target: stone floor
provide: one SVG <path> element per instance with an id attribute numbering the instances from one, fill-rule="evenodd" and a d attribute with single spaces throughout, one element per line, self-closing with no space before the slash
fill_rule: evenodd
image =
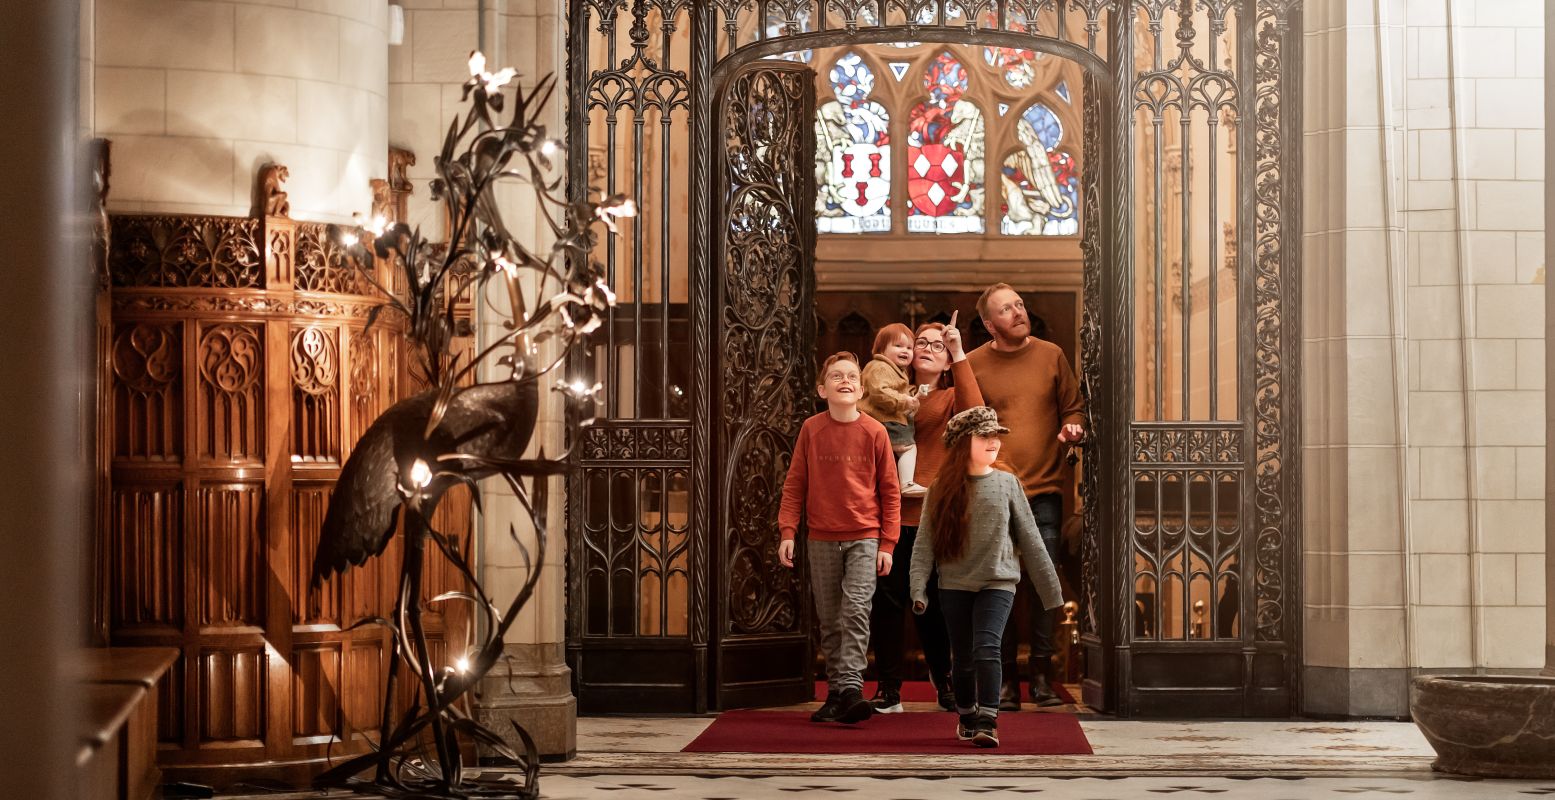
<path id="1" fill-rule="evenodd" d="M 1079 800 L 1219 796 L 1257 800 L 1410 796 L 1459 800 L 1555 797 L 1555 781 L 1485 781 L 1444 776 L 1431 772 L 1432 751 L 1411 723 L 1288 721 L 1122 721 L 1082 715 L 1082 725 L 1096 754 L 1091 756 L 1006 756 L 971 750 L 966 756 L 683 754 L 678 751 L 712 722 L 710 717 L 589 717 L 578 720 L 578 758 L 545 767 L 541 778 L 544 797 L 562 800 L 578 798 L 724 800 L 833 796 L 872 800 L 950 800 L 957 797 L 1048 797 Z M 313 792 L 251 796 L 289 800 L 326 796 Z"/>

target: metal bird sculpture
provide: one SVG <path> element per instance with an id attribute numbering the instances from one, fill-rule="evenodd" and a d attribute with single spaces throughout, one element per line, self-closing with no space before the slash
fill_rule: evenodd
<path id="1" fill-rule="evenodd" d="M 370 328 L 383 310 L 404 316 L 419 375 L 431 389 L 395 403 L 374 422 L 355 445 L 330 498 L 311 572 L 312 588 L 380 554 L 399 531 L 405 546 L 392 617 L 367 620 L 388 626 L 394 635 L 376 751 L 339 763 L 314 779 L 314 785 L 400 798 L 538 798 L 538 754 L 527 732 L 513 725 L 523 753 L 473 719 L 465 696 L 503 656 L 504 636 L 535 589 L 545 548 L 548 481 L 569 469 L 568 453 L 527 455 L 540 409 L 541 383 L 555 372 L 565 376 L 553 384 L 570 402 L 569 424 L 589 425 L 598 385 L 582 378 L 583 367 L 573 362 L 614 301 L 600 265 L 590 258 L 597 222 L 615 233 L 617 219 L 635 215 L 633 202 L 619 195 L 575 204 L 561 198 L 551 158 L 561 150 L 538 119 L 555 83 L 548 76 L 531 92 L 502 93 L 515 71 L 488 72 L 478 51 L 470 59 L 471 78 L 463 87 L 470 111 L 451 124 L 436 162 L 433 198 L 444 204 L 449 222 L 449 243 L 431 243 L 404 223 L 373 219 L 334 232 L 364 276 L 386 297 L 366 322 Z M 432 525 L 432 515 L 447 489 L 464 484 L 479 505 L 482 479 L 501 479 L 526 510 L 534 537 L 533 555 L 512 525 L 507 530 L 530 566 L 528 578 L 504 607 L 489 595 L 460 548 Z M 429 602 L 466 601 L 483 617 L 477 640 L 458 668 L 434 663 L 422 624 L 422 573 L 426 550 L 440 550 L 465 583 Z M 505 223 L 493 189 L 504 182 L 521 182 L 536 192 L 538 215 L 550 234 L 549 250 L 532 249 L 515 239 Z M 455 316 L 455 298 L 472 297 L 484 319 L 501 319 L 501 333 L 462 360 L 454 345 L 467 326 Z M 466 777 L 460 754 L 471 743 L 523 767 L 518 777 Z M 397 715 L 395 686 L 402 666 L 419 688 L 410 709 Z M 372 264 L 395 263 L 407 292 L 398 296 L 379 283 Z M 514 109 L 507 125 L 498 118 L 510 99 Z M 376 767 L 370 782 L 355 776 Z"/>
<path id="2" fill-rule="evenodd" d="M 424 434 L 439 393 L 431 390 L 401 401 L 377 418 L 357 443 L 339 477 L 327 511 L 312 568 L 311 586 L 315 589 L 334 574 L 381 554 L 394 534 L 402 503 L 401 476 L 411 476 L 418 460 L 429 468 L 450 454 L 475 455 L 491 460 L 517 461 L 527 447 L 538 415 L 538 388 L 533 381 L 509 382 L 473 386 L 457 393 L 431 437 Z M 447 473 L 436 477 L 424 490 L 429 497 L 440 497 L 449 487 L 466 479 L 478 480 L 495 475 L 495 467 L 478 467 L 462 471 L 458 477 Z"/>

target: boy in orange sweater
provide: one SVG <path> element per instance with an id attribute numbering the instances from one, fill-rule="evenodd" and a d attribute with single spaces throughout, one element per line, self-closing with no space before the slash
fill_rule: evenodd
<path id="1" fill-rule="evenodd" d="M 817 390 L 829 408 L 803 422 L 783 488 L 779 522 L 782 537 L 777 554 L 783 566 L 794 567 L 795 538 L 802 517 L 807 526 L 807 552 L 812 594 L 821 628 L 821 646 L 825 657 L 829 688 L 827 700 L 811 717 L 812 722 L 858 723 L 872 715 L 874 709 L 862 693 L 862 673 L 866 665 L 871 603 L 877 576 L 889 574 L 899 532 L 900 490 L 890 443 L 884 425 L 858 411 L 861 383 L 859 363 L 851 353 L 837 353 L 824 361 Z"/>

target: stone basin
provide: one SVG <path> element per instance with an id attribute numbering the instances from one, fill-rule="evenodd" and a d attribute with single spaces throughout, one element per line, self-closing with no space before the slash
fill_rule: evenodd
<path id="1" fill-rule="evenodd" d="M 1438 771 L 1493 778 L 1555 779 L 1555 677 L 1465 676 L 1424 676 L 1413 679 L 1410 702 L 1412 718 L 1439 756 L 1432 766 Z"/>

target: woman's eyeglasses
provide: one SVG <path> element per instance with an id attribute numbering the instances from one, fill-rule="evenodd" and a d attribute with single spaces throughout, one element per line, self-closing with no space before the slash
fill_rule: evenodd
<path id="1" fill-rule="evenodd" d="M 914 343 L 915 349 L 928 351 L 936 354 L 945 352 L 945 347 L 942 341 L 933 341 L 923 338 L 917 338 Z"/>

